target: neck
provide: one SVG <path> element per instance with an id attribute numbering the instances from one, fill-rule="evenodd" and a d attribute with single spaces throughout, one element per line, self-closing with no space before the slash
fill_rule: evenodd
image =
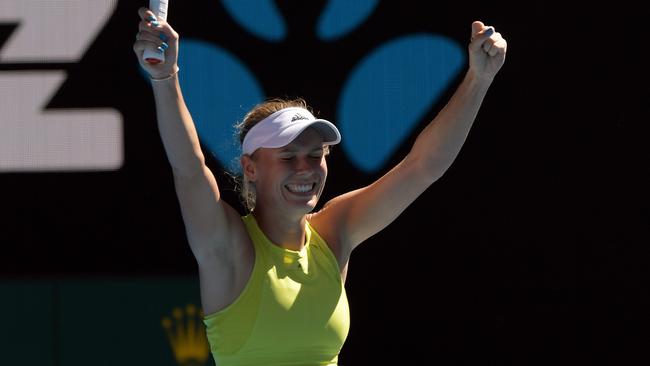
<path id="1" fill-rule="evenodd" d="M 274 244 L 282 248 L 299 251 L 305 246 L 305 231 L 307 215 L 296 216 L 284 215 L 276 210 L 266 210 L 262 207 L 256 207 L 253 213 L 259 227 L 272 242 Z"/>

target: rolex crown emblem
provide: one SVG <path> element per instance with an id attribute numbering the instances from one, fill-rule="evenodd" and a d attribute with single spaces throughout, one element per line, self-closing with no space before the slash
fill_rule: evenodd
<path id="1" fill-rule="evenodd" d="M 179 307 L 173 309 L 171 317 L 162 317 L 162 326 L 165 330 L 177 364 L 181 366 L 194 366 L 205 365 L 209 355 L 209 348 L 207 339 L 205 333 L 205 329 L 201 320 L 202 314 L 194 305 L 188 304 L 184 309 Z"/>

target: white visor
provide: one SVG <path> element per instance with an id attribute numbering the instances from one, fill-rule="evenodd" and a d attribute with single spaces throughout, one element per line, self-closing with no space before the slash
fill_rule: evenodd
<path id="1" fill-rule="evenodd" d="M 251 155 L 259 148 L 276 148 L 283 147 L 289 144 L 305 130 L 309 127 L 315 128 L 322 135 L 324 145 L 334 145 L 339 143 L 341 139 L 340 133 L 334 124 L 326 120 L 320 119 L 316 119 L 308 110 L 298 107 L 288 107 L 275 112 L 253 126 L 247 133 L 242 144 L 242 150 L 243 154 Z"/>

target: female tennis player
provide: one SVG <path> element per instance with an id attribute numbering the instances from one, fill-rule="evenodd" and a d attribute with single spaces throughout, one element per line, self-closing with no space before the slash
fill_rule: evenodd
<path id="1" fill-rule="evenodd" d="M 325 120 L 316 118 L 302 100 L 271 100 L 252 108 L 240 125 L 244 194 L 249 213 L 243 217 L 230 205 L 222 200 L 216 179 L 206 164 L 192 118 L 184 102 L 179 84 L 178 50 L 179 36 L 167 22 L 157 20 L 147 8 L 139 9 L 141 19 L 134 50 L 143 67 L 151 76 L 159 130 L 171 166 L 189 244 L 198 264 L 204 321 L 213 356 L 218 365 L 336 365 L 349 328 L 349 310 L 344 286 L 350 255 L 357 246 L 386 227 L 449 168 L 462 147 L 488 89 L 505 60 L 507 44 L 501 35 L 479 21 L 473 22 L 468 50 L 469 66 L 464 78 L 447 104 L 419 135 L 410 151 L 401 162 L 372 184 L 336 197 L 314 212 L 328 175 L 327 159 L 328 147 L 338 143 L 341 137 L 335 125 Z M 153 44 L 165 52 L 165 62 L 153 66 L 141 60 L 144 48 Z"/>

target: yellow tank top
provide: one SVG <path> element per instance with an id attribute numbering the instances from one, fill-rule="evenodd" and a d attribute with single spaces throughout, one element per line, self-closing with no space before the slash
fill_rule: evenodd
<path id="1" fill-rule="evenodd" d="M 273 244 L 260 229 L 252 215 L 246 215 L 242 219 L 255 247 L 255 261 L 251 276 L 242 293 L 232 304 L 217 312 L 204 317 L 207 334 L 213 356 L 218 366 L 245 365 L 337 365 L 339 353 L 347 336 L 349 328 L 349 311 L 347 298 L 336 259 L 326 243 L 307 222 L 306 243 L 301 251 L 288 250 Z"/>

